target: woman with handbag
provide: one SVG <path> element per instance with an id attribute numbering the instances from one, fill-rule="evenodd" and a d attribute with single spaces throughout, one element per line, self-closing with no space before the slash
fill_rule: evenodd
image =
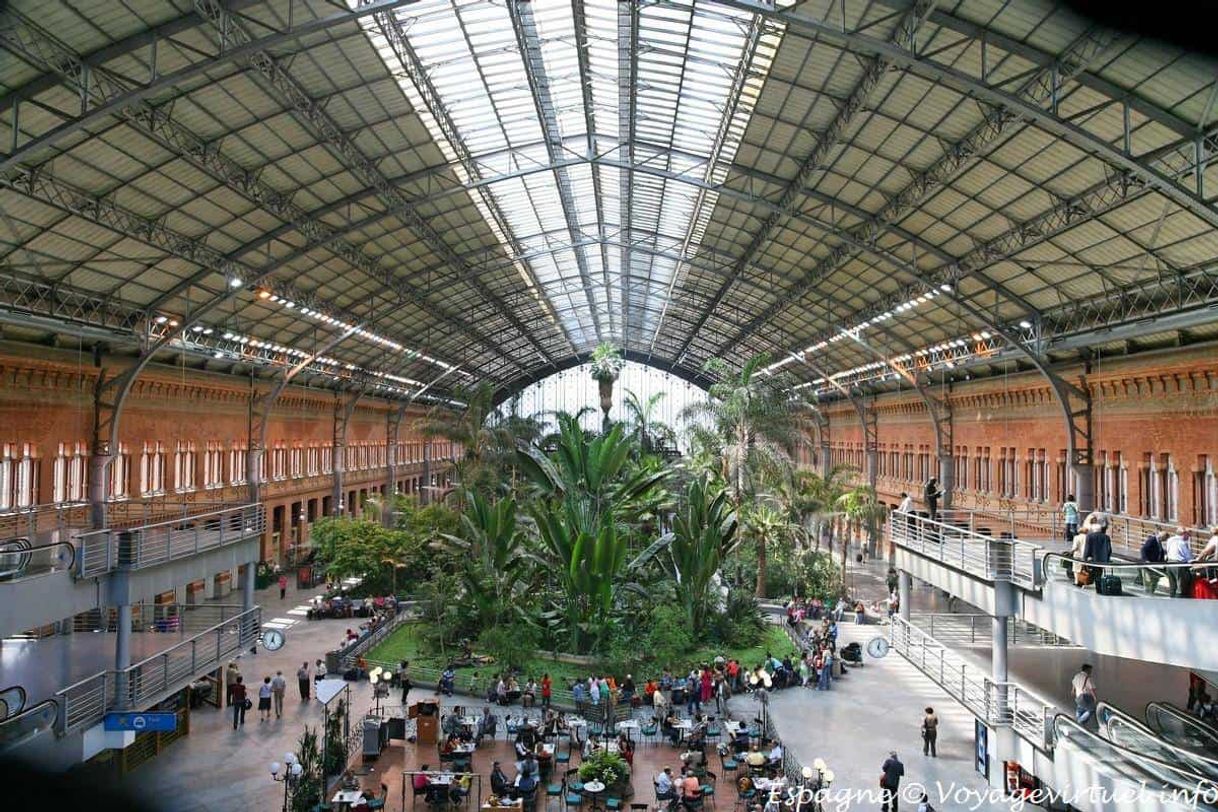
<path id="1" fill-rule="evenodd" d="M 252 703 L 248 698 L 246 686 L 244 685 L 242 676 L 237 676 L 230 693 L 230 701 L 233 711 L 233 729 L 235 730 L 240 726 L 244 725 L 246 711 L 251 707 Z"/>

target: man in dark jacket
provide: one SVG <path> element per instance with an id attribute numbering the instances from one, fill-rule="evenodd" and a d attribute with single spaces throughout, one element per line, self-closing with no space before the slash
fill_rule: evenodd
<path id="1" fill-rule="evenodd" d="M 883 802 L 882 812 L 898 812 L 899 792 L 900 781 L 904 774 L 904 768 L 897 755 L 896 751 L 891 751 L 889 758 L 882 764 L 881 790 Z"/>
<path id="2" fill-rule="evenodd" d="M 1111 540 L 1106 531 L 1108 524 L 1107 516 L 1097 516 L 1093 521 L 1091 530 L 1086 537 L 1083 555 L 1084 560 L 1101 564 L 1111 562 Z M 1098 584 L 1099 580 L 1103 575 L 1103 567 L 1091 567 L 1091 584 Z"/>
<path id="3" fill-rule="evenodd" d="M 1160 534 L 1152 533 L 1148 535 L 1141 548 L 1141 563 L 1154 564 L 1165 562 L 1165 553 L 1162 542 L 1166 539 L 1167 533 L 1163 532 Z M 1141 569 L 1141 578 L 1147 593 L 1152 595 L 1156 590 L 1157 584 L 1162 576 L 1162 571 L 1150 568 Z"/>
<path id="4" fill-rule="evenodd" d="M 927 482 L 924 488 L 924 497 L 931 520 L 937 518 L 938 499 L 944 494 L 939 487 L 937 478 L 932 477 Z"/>

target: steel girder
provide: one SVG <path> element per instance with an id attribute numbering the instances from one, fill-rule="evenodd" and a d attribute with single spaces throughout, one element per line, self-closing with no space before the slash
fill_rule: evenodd
<path id="1" fill-rule="evenodd" d="M 848 132 L 856 117 L 865 107 L 871 94 L 889 67 L 882 57 L 874 57 L 864 70 L 861 77 L 845 101 L 838 106 L 836 114 L 818 138 L 810 153 L 804 158 L 795 174 L 787 183 L 773 210 L 756 231 L 730 273 L 725 277 L 695 329 L 687 338 L 678 353 L 678 357 L 683 356 L 697 332 L 711 316 L 735 281 L 746 272 L 755 257 L 767 244 L 775 229 L 802 201 L 802 192 L 844 135 Z M 912 48 L 919 28 L 938 0 L 917 0 L 905 14 L 893 33 L 892 39 L 899 42 L 908 42 Z"/>
<path id="2" fill-rule="evenodd" d="M 637 87 L 640 13 L 638 0 L 627 0 L 618 4 L 618 57 L 619 77 L 618 100 L 619 119 L 618 128 L 618 148 L 627 164 L 633 164 L 636 135 Z M 619 172 L 619 221 L 627 236 L 622 244 L 619 261 L 621 270 L 620 293 L 623 310 L 623 347 L 629 349 L 631 310 L 627 278 L 631 264 L 630 232 L 633 222 L 633 172 Z M 595 137 L 589 132 L 589 139 L 595 142 Z"/>
<path id="3" fill-rule="evenodd" d="M 117 114 L 130 105 L 153 98 L 162 98 L 166 92 L 217 68 L 239 60 L 246 60 L 261 52 L 284 52 L 284 46 L 326 32 L 335 27 L 355 23 L 366 16 L 414 4 L 420 0 L 372 0 L 356 9 L 343 9 L 327 16 L 303 21 L 290 20 L 286 27 L 257 38 L 247 38 L 241 42 L 230 41 L 214 54 L 174 71 L 152 75 L 142 82 L 109 76 L 102 78 L 88 57 L 71 56 L 62 69 L 75 76 L 80 86 L 89 88 L 88 94 L 82 97 L 81 113 L 52 130 L 14 148 L 0 160 L 0 176 L 20 163 L 26 163 L 52 146 Z M 0 42 L 18 54 L 38 54 L 46 44 L 44 40 L 26 41 L 27 29 L 16 23 L 14 15 L 6 15 L 0 27 Z M 231 12 L 243 4 L 234 2 L 230 10 L 213 3 L 204 8 L 196 7 L 199 18 L 207 20 L 217 19 L 217 15 L 227 20 L 237 19 Z M 140 47 L 146 42 L 145 33 L 124 40 L 124 48 Z M 50 53 L 56 59 L 65 58 L 58 48 Z M 122 55 L 123 50 L 111 53 L 103 49 L 110 57 Z"/>
<path id="4" fill-rule="evenodd" d="M 762 0 L 715 0 L 719 4 L 769 16 L 806 35 L 856 53 L 882 57 L 898 68 L 988 105 L 986 129 L 1001 129 L 1010 122 L 1025 121 L 1126 173 L 1132 175 L 1205 222 L 1218 227 L 1218 210 L 1203 200 L 1203 190 L 1186 188 L 1175 180 L 1185 166 L 1191 175 L 1196 165 L 1199 143 L 1205 158 L 1215 145 L 1206 143 L 1206 134 L 1179 142 L 1158 152 L 1149 160 L 1133 156 L 1105 140 L 1060 117 L 1056 110 L 1057 95 L 1063 83 L 1085 70 L 1088 64 L 1118 38 L 1117 33 L 1093 28 L 1057 57 L 1052 70 L 1042 70 L 1016 93 L 1005 90 L 988 76 L 973 76 L 960 69 L 938 63 L 902 44 L 885 42 L 859 31 L 847 31 L 791 10 L 777 10 Z M 974 153 L 984 145 L 972 144 L 970 148 Z"/>
<path id="5" fill-rule="evenodd" d="M 279 379 L 271 390 L 253 398 L 250 409 L 250 421 L 247 454 L 247 479 L 250 503 L 261 502 L 262 470 L 262 461 L 265 450 L 271 411 L 278 398 L 297 376 L 303 372 L 321 356 L 338 344 L 355 333 L 353 328 L 331 336 L 306 358 L 280 373 Z"/>
<path id="6" fill-rule="evenodd" d="M 345 397 L 336 391 L 333 418 L 332 461 L 333 480 L 332 487 L 332 508 L 334 516 L 341 516 L 344 493 L 346 458 L 346 442 L 349 424 L 358 403 L 367 392 L 367 385 L 361 385 Z"/>
<path id="7" fill-rule="evenodd" d="M 277 94 L 287 102 L 287 106 L 321 143 L 328 145 L 360 181 L 376 191 L 383 204 L 397 213 L 436 255 L 486 301 L 530 343 L 543 359 L 552 364 L 553 360 L 533 334 L 478 278 L 476 273 L 460 259 L 443 238 L 414 209 L 400 192 L 331 117 L 304 89 L 276 57 L 266 50 L 255 50 L 241 59 Z M 239 17 L 228 12 L 218 0 L 196 0 L 196 8 L 214 27 L 224 50 L 259 42 L 246 31 Z M 361 8 L 371 8 L 375 11 L 390 11 L 374 0 L 362 0 Z"/>
<path id="8" fill-rule="evenodd" d="M 531 2 L 508 2 L 507 6 L 520 52 L 538 120 L 545 138 L 547 153 L 552 164 L 560 160 L 562 153 L 562 138 L 541 51 L 541 44 L 533 14 Z M 574 194 L 569 174 L 565 169 L 556 169 L 553 174 L 564 219 L 572 241 L 582 232 L 575 207 Z M 605 331 L 602 327 L 588 267 L 583 251 L 575 251 L 575 260 L 598 342 L 604 341 Z M 514 234 L 509 229 L 504 234 Z"/>

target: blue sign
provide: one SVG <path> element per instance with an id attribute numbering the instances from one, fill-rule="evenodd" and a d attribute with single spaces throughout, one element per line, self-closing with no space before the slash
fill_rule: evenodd
<path id="1" fill-rule="evenodd" d="M 173 712 L 118 712 L 106 714 L 104 718 L 104 731 L 161 732 L 172 732 L 176 730 L 177 720 L 177 714 Z"/>

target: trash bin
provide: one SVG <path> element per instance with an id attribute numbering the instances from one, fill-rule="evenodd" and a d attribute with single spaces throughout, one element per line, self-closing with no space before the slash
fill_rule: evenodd
<path id="1" fill-rule="evenodd" d="M 374 759 L 379 756 L 382 748 L 383 740 L 382 730 L 383 724 L 381 717 L 373 716 L 366 716 L 363 721 L 363 758 L 368 759 Z"/>

